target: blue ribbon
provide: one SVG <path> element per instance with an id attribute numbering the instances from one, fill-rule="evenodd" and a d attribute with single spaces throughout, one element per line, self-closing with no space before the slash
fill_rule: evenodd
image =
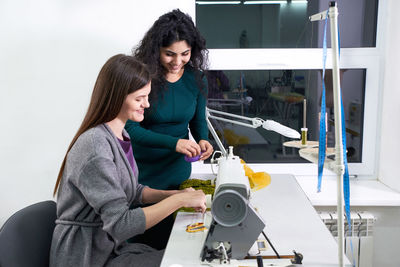
<path id="1" fill-rule="evenodd" d="M 323 168 L 325 160 L 326 137 L 326 120 L 325 122 L 326 114 L 326 102 L 325 98 L 326 98 L 324 78 L 325 78 L 325 73 L 327 53 L 326 36 L 327 26 L 328 14 L 328 10 L 327 12 L 324 28 L 323 49 L 323 63 L 322 86 L 321 107 L 320 118 L 319 141 L 318 167 L 318 184 L 317 191 L 320 192 L 321 190 L 322 177 L 323 173 Z"/>

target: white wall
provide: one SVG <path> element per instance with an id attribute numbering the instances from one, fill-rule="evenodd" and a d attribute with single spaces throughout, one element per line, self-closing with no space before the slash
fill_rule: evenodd
<path id="1" fill-rule="evenodd" d="M 399 10 L 400 6 L 400 1 L 390 0 L 390 9 L 392 12 L 387 13 L 386 32 L 384 74 L 383 95 L 381 123 L 381 136 L 380 140 L 381 144 L 379 171 L 379 179 L 384 183 L 396 190 L 400 192 L 400 177 L 398 165 L 400 146 L 400 140 L 399 136 L 400 128 L 400 118 L 399 120 L 400 108 L 399 102 L 400 98 L 400 78 L 399 71 L 400 53 L 399 49 L 400 37 L 399 24 L 400 26 L 400 19 L 394 10 Z"/>
<path id="2" fill-rule="evenodd" d="M 58 171 L 68 145 L 80 124 L 86 110 L 96 77 L 101 67 L 108 58 L 118 53 L 129 53 L 156 19 L 162 14 L 178 7 L 184 12 L 195 15 L 194 1 L 180 0 L 157 1 L 153 0 L 140 1 L 128 0 L 91 0 L 79 1 L 61 0 L 57 1 L 49 0 L 0 0 L 0 195 L 0 226 L 13 213 L 23 207 L 38 201 L 52 198 L 52 193 Z"/>

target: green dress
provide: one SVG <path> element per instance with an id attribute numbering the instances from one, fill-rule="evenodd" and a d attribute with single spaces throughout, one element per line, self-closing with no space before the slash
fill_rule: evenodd
<path id="1" fill-rule="evenodd" d="M 208 130 L 205 115 L 206 100 L 205 96 L 208 90 L 199 90 L 193 71 L 186 67 L 184 73 L 180 79 L 173 83 L 167 82 L 167 89 L 159 96 L 154 105 L 150 102 L 151 107 L 146 111 L 144 120 L 140 123 L 128 121 L 125 127 L 131 138 L 134 156 L 139 169 L 139 183 L 146 185 L 156 189 L 177 189 L 184 180 L 188 179 L 191 173 L 191 163 L 185 161 L 183 154 L 176 152 L 176 144 L 179 139 L 189 139 L 188 128 L 189 127 L 192 135 L 198 143 L 201 140 L 208 140 Z"/>

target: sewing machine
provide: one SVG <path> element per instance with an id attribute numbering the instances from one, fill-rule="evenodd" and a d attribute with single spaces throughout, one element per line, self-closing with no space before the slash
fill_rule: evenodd
<path id="1" fill-rule="evenodd" d="M 218 172 L 215 184 L 216 185 L 211 207 L 212 218 L 207 235 L 202 248 L 200 257 L 202 262 L 206 261 L 210 262 L 216 260 L 223 264 L 229 263 L 231 259 L 239 260 L 243 259 L 247 256 L 250 249 L 255 243 L 265 227 L 265 222 L 259 214 L 250 203 L 251 192 L 250 188 L 249 179 L 245 174 L 244 167 L 239 158 L 233 154 L 233 147 L 229 147 L 229 152 L 226 151 L 212 125 L 209 118 L 232 123 L 252 128 L 262 127 L 267 130 L 271 130 L 292 138 L 299 138 L 300 134 L 294 130 L 271 120 L 263 120 L 259 118 L 251 118 L 206 108 L 206 119 L 208 127 L 216 142 L 221 152 L 221 157 L 217 159 Z"/>
<path id="2" fill-rule="evenodd" d="M 233 148 L 230 146 L 228 154 L 217 159 L 219 168 L 215 184 L 215 191 L 213 197 L 211 206 L 212 220 L 200 256 L 202 261 L 206 261 L 210 262 L 217 259 L 222 263 L 227 263 L 232 259 L 243 259 L 256 241 L 266 225 L 258 213 L 252 206 L 250 202 L 250 188 L 249 181 L 245 174 L 243 166 L 240 162 L 239 157 L 233 155 Z"/>

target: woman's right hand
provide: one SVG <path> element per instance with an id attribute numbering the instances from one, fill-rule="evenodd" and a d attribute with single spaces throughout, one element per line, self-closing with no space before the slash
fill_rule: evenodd
<path id="1" fill-rule="evenodd" d="M 174 196 L 178 197 L 181 202 L 183 207 L 189 208 L 193 208 L 197 211 L 201 211 L 203 214 L 206 210 L 206 198 L 204 192 L 201 190 L 195 190 L 193 191 L 187 191 L 180 193 L 179 193 Z"/>
<path id="2" fill-rule="evenodd" d="M 200 154 L 201 152 L 200 146 L 195 142 L 191 140 L 185 139 L 179 139 L 176 145 L 176 152 L 184 154 L 188 156 L 189 157 L 194 157 Z"/>

